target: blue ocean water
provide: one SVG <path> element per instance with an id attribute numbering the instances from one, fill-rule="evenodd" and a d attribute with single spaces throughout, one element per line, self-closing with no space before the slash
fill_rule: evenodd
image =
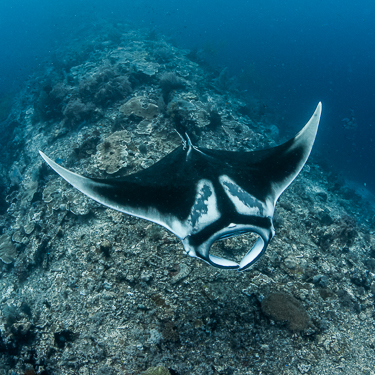
<path id="1" fill-rule="evenodd" d="M 229 1 L 215 0 L 181 2 L 176 0 L 90 1 L 2 0 L 0 18 L 0 96 L 17 90 L 34 71 L 54 63 L 54 50 L 67 43 L 81 31 L 86 39 L 85 28 L 104 19 L 113 22 L 129 23 L 137 27 L 146 27 L 171 38 L 180 47 L 195 50 L 213 66 L 228 68 L 228 74 L 239 77 L 239 90 L 260 97 L 269 110 L 276 112 L 281 135 L 290 136 L 298 130 L 312 112 L 319 100 L 323 101 L 323 116 L 313 156 L 330 169 L 335 169 L 345 177 L 355 181 L 375 192 L 375 152 L 374 148 L 375 130 L 375 45 L 374 31 L 375 3 L 368 0 L 356 1 L 320 0 L 303 2 L 296 0 Z"/>

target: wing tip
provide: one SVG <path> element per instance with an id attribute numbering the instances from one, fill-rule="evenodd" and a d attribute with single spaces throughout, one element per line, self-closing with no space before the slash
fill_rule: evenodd
<path id="1" fill-rule="evenodd" d="M 46 155 L 40 150 L 39 149 L 39 153 L 42 158 L 43 158 L 46 163 L 52 167 L 52 166 L 54 162 Z"/>
<path id="2" fill-rule="evenodd" d="M 320 100 L 315 110 L 314 115 L 318 116 L 319 118 L 320 119 L 322 111 L 322 103 Z"/>

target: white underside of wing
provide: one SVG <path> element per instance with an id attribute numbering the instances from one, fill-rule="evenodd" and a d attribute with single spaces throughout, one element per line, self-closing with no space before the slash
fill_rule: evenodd
<path id="1" fill-rule="evenodd" d="M 172 223 L 172 232 L 182 239 L 189 235 L 199 232 L 207 226 L 218 220 L 221 216 L 217 206 L 217 200 L 213 185 L 209 180 L 201 179 L 196 186 L 196 194 L 193 206 L 187 220 L 182 222 L 177 220 Z"/>
<path id="2" fill-rule="evenodd" d="M 62 167 L 46 156 L 43 152 L 39 151 L 44 160 L 50 165 L 50 167 L 75 188 L 90 198 L 108 207 L 121 212 L 144 219 L 148 220 L 165 227 L 166 228 L 174 233 L 173 229 L 171 228 L 171 224 L 177 220 L 171 215 L 163 215 L 156 209 L 152 207 L 146 208 L 147 209 L 129 207 L 122 205 L 116 204 L 115 200 L 103 195 L 100 195 L 95 192 L 95 188 L 105 187 L 107 184 L 95 181 L 70 171 Z"/>

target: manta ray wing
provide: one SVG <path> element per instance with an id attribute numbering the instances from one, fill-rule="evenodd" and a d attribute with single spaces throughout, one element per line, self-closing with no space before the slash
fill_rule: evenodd
<path id="1" fill-rule="evenodd" d="M 216 150 L 200 149 L 206 154 L 216 158 L 223 164 L 229 164 L 232 169 L 233 176 L 241 185 L 246 191 L 249 191 L 259 199 L 265 201 L 272 198 L 272 202 L 275 203 L 277 199 L 282 193 L 297 176 L 306 162 L 309 156 L 314 143 L 320 119 L 322 107 L 321 103 L 319 103 L 314 113 L 308 122 L 296 136 L 285 143 L 269 149 L 249 152 L 237 152 Z"/>
<path id="2" fill-rule="evenodd" d="M 321 112 L 320 102 L 309 122 L 293 139 L 279 146 L 266 150 L 250 152 L 237 152 L 203 149 L 193 146 L 190 141 L 183 147 L 181 146 L 147 169 L 118 179 L 100 179 L 84 177 L 65 169 L 53 161 L 40 151 L 41 156 L 59 175 L 84 194 L 98 202 L 113 209 L 157 223 L 174 233 L 182 242 L 186 251 L 190 256 L 199 258 L 216 267 L 245 270 L 263 254 L 274 234 L 272 219 L 276 202 L 280 195 L 299 173 L 308 158 L 315 139 Z M 238 235 L 247 232 L 253 232 L 258 235 L 258 239 L 239 264 L 210 254 L 210 247 L 217 240 Z"/>
<path id="3" fill-rule="evenodd" d="M 182 239 L 192 231 L 182 224 L 188 219 L 196 197 L 198 177 L 186 161 L 186 152 L 180 147 L 150 167 L 137 173 L 120 178 L 101 179 L 85 177 L 72 172 L 56 163 L 40 151 L 40 154 L 53 170 L 78 190 L 92 199 L 106 206 L 124 213 L 151 221 L 165 227 L 181 239 Z"/>

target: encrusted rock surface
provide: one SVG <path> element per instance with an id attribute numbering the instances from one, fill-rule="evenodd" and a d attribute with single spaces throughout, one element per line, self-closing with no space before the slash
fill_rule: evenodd
<path id="1" fill-rule="evenodd" d="M 174 236 L 154 224 L 110 210 L 85 197 L 65 182 L 44 164 L 38 154 L 40 149 L 57 162 L 80 174 L 98 177 L 121 176 L 146 168 L 162 158 L 181 143 L 175 129 L 188 132 L 198 146 L 230 150 L 254 150 L 281 143 L 275 123 L 255 110 L 256 98 L 242 97 L 233 87 L 233 80 L 202 68 L 189 51 L 181 50 L 146 31 L 119 25 L 101 25 L 89 42 L 73 43 L 55 54 L 61 63 L 34 76 L 15 101 L 4 138 L 8 145 L 2 152 L 0 169 L 2 184 L 6 186 L 0 210 L 1 252 L 9 254 L 0 263 L 0 374 L 169 374 L 173 375 L 316 374 L 374 374 L 375 342 L 374 300 L 375 288 L 375 208 L 343 185 L 331 172 L 324 170 L 311 159 L 295 182 L 285 191 L 277 205 L 275 219 L 276 235 L 263 258 L 245 273 L 218 270 L 185 255 L 182 246 Z M 233 257 L 245 254 L 252 236 L 223 240 L 214 250 Z"/>

